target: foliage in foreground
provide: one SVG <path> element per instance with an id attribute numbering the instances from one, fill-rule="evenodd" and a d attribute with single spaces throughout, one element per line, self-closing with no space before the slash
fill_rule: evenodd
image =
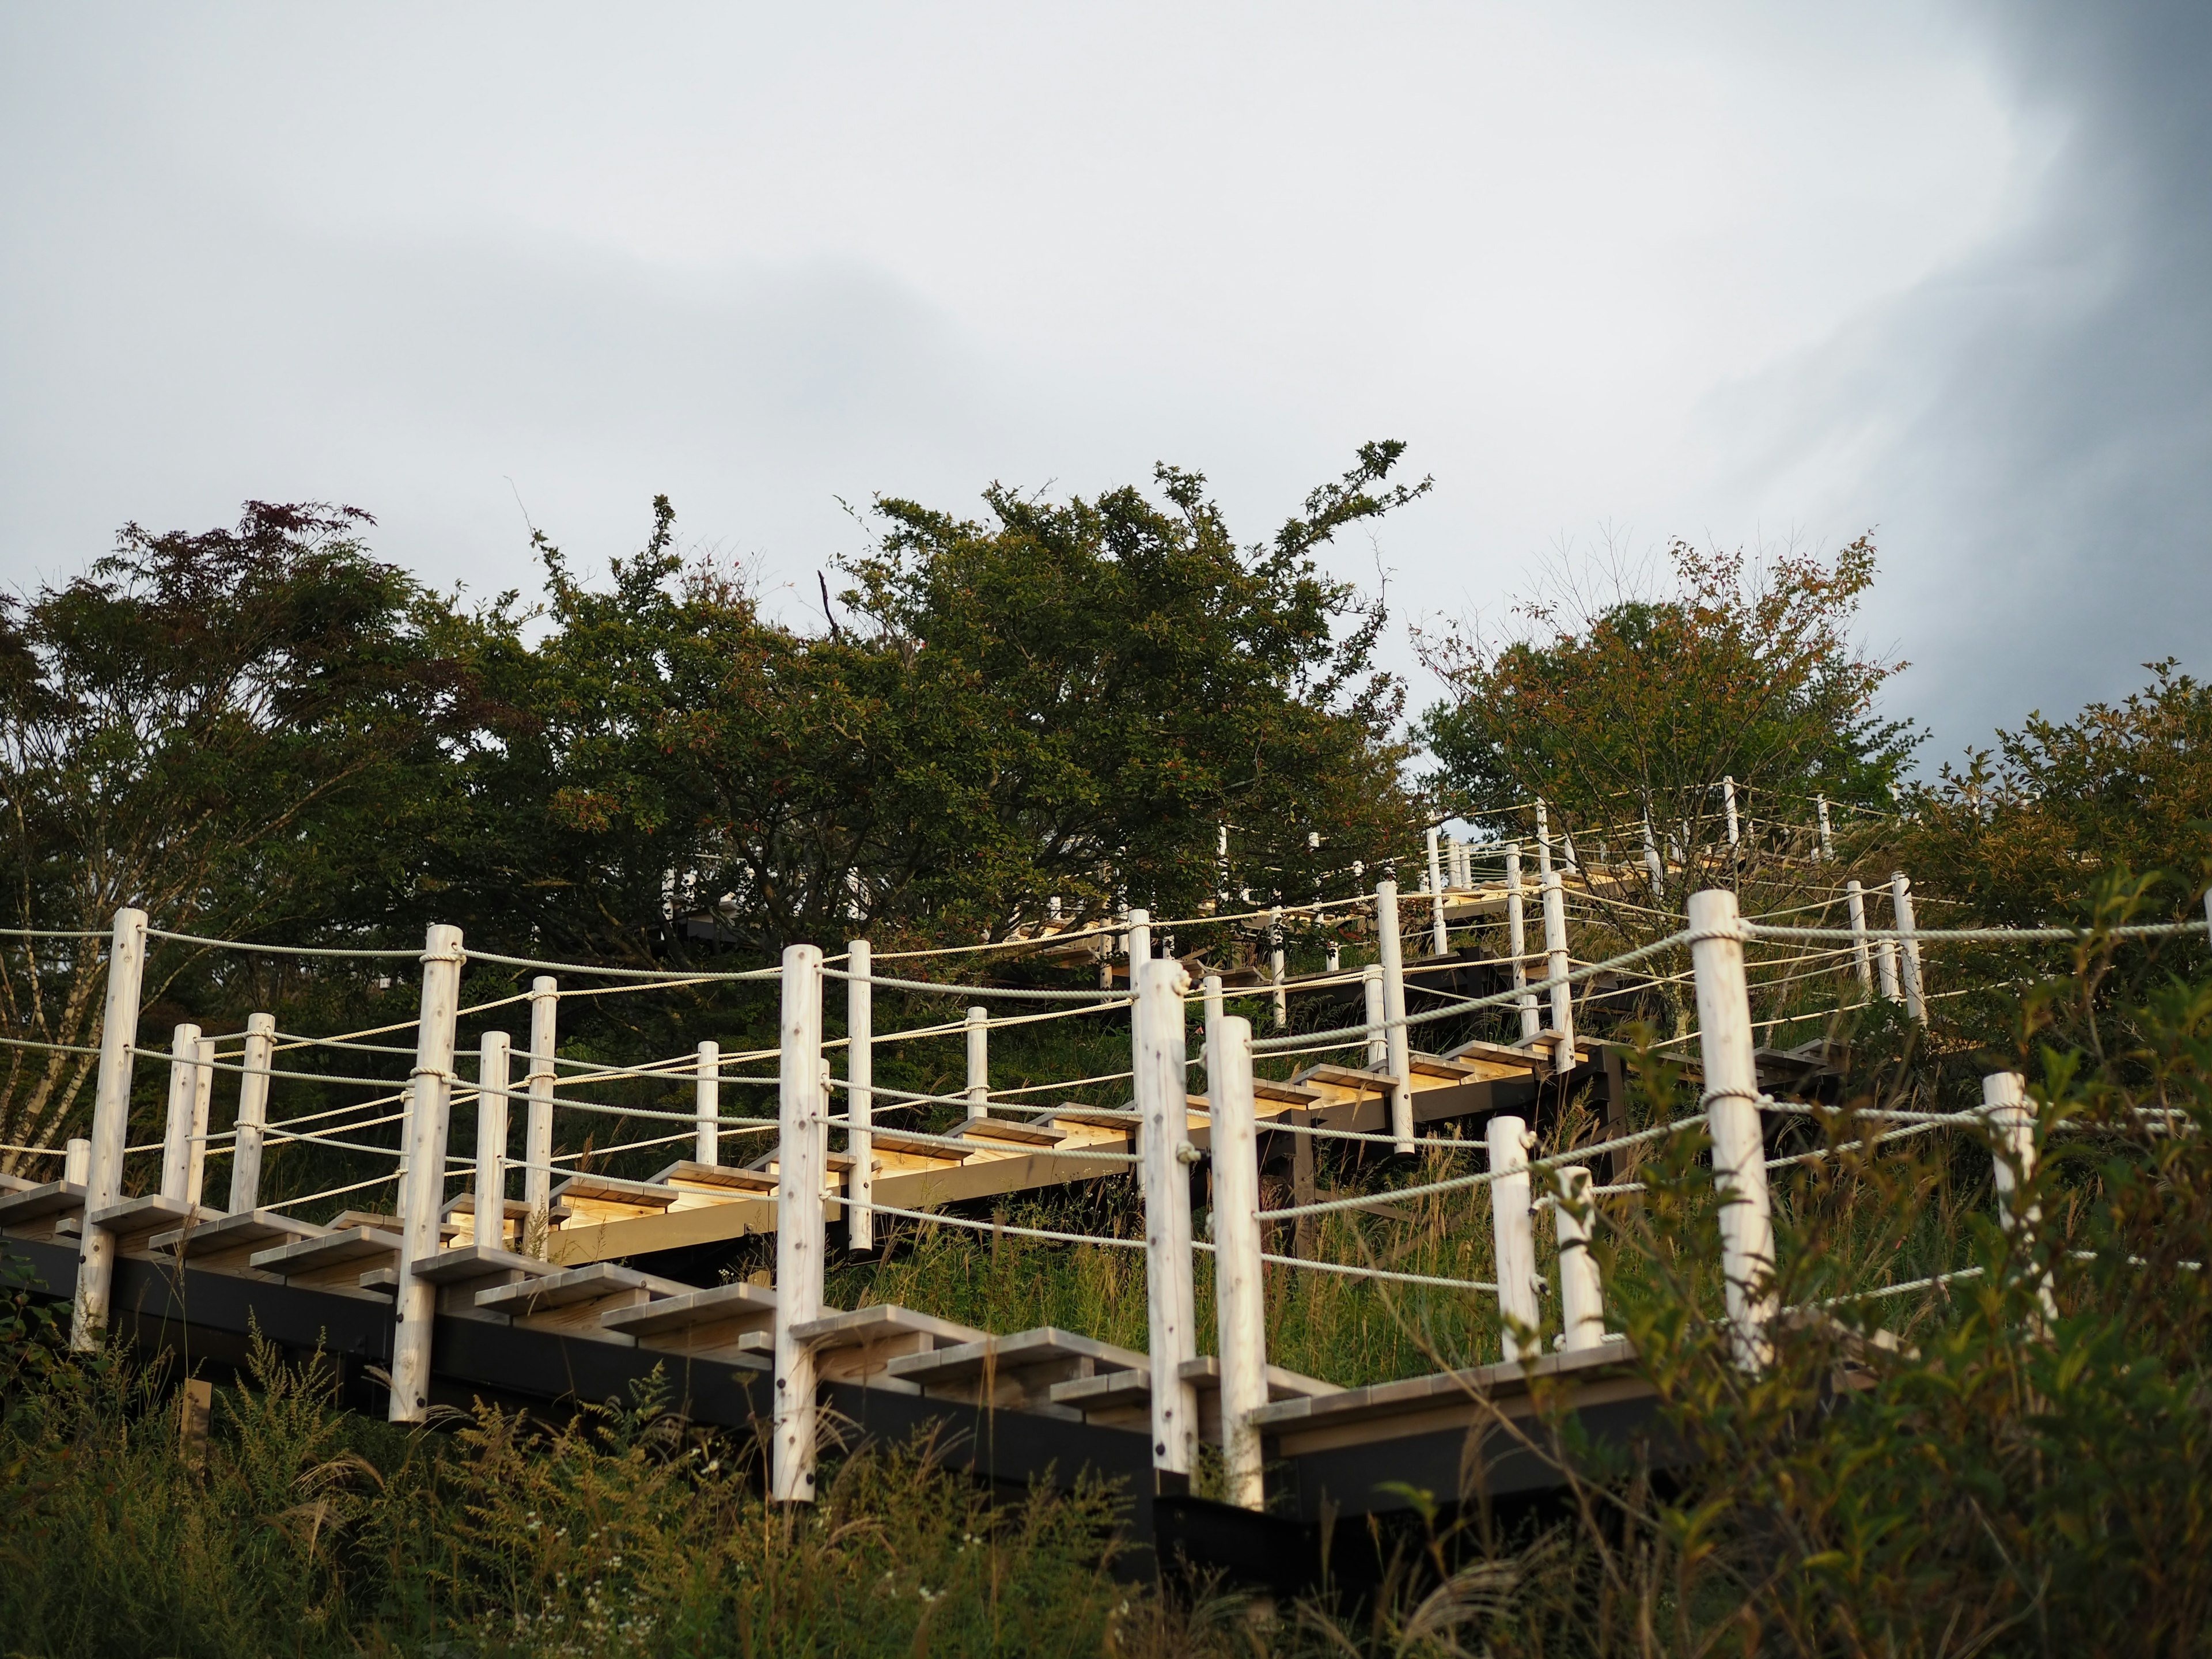
<path id="1" fill-rule="evenodd" d="M 1753 1375 L 1735 1364 L 1719 1293 L 1711 1181 L 1693 1134 L 1659 1143 L 1641 1200 L 1609 1200 L 1606 1267 L 1617 1321 L 1690 1462 L 1588 1452 L 1565 1503 L 1533 1516 L 1419 1494 L 1433 1521 L 1400 1551 L 1379 1593 L 1271 1607 L 1224 1593 L 1177 1600 L 1116 1580 L 1115 1494 L 1091 1488 L 996 1503 L 912 1445 L 839 1462 L 814 1513 L 774 1513 L 757 1497 L 748 1446 L 685 1427 L 645 1399 L 550 1428 L 490 1411 L 412 1437 L 337 1413 L 324 1382 L 263 1359 L 246 1387 L 222 1391 L 204 1466 L 187 1464 L 158 1378 L 63 1358 L 19 1302 L 0 1357 L 0 1625 L 5 1651 L 53 1655 L 676 1653 L 1966 1654 L 2205 1653 L 2212 1640 L 2212 982 L 2172 982 L 2130 1015 L 2101 1060 L 2031 1042 L 2073 1022 L 2032 1004 L 2019 1047 L 1934 1068 L 1954 1094 L 2000 1060 L 2027 1069 L 2045 1111 L 2035 1231 L 2004 1229 L 1990 1200 L 1990 1153 L 1977 1134 L 1945 1129 L 1866 1154 L 1863 1119 L 1829 1126 L 1820 1157 L 1776 1177 L 1783 1304 L 1768 1366 Z M 1874 1301 L 1832 1300 L 1936 1267 L 1980 1270 L 1946 1288 Z M 1410 1349 L 1471 1358 L 1435 1328 L 1402 1334 Z M 1562 1418 L 1528 1431 L 1547 1455 L 1576 1443 Z M 2099 995 L 2095 963 L 2048 999 Z"/>

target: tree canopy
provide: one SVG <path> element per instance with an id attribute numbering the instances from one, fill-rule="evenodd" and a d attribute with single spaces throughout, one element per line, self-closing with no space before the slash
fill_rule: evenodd
<path id="1" fill-rule="evenodd" d="M 1477 813 L 1541 796 L 1574 834 L 1638 836 L 1645 812 L 1693 882 L 1726 864 L 1722 780 L 1733 778 L 1743 808 L 1805 823 L 1811 795 L 1886 809 L 1917 738 L 1907 723 L 1884 719 L 1875 708 L 1877 691 L 1903 665 L 1871 656 L 1850 637 L 1856 609 L 1875 577 L 1875 549 L 1863 536 L 1829 558 L 1795 551 L 1763 562 L 1676 541 L 1667 551 L 1671 581 L 1652 591 L 1631 582 L 1581 583 L 1519 607 L 1522 632 L 1501 640 L 1460 631 L 1428 643 L 1427 659 L 1453 695 L 1425 713 L 1420 728 L 1438 764 L 1438 786 L 1456 809 Z"/>

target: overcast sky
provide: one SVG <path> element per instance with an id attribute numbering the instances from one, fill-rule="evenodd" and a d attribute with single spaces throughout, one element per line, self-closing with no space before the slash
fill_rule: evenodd
<path id="1" fill-rule="evenodd" d="M 968 509 L 988 481 L 1083 493 L 1146 478 L 1158 459 L 1205 471 L 1247 538 L 1261 538 L 1364 438 L 1401 436 L 1436 494 L 1335 559 L 1409 619 L 1501 611 L 1556 549 L 1699 541 L 1832 547 L 1872 527 L 1885 555 L 1869 637 L 1914 662 L 1891 701 L 1936 730 L 1936 757 L 2021 715 L 2125 692 L 2153 656 L 2212 665 L 2212 7 L 2006 5 L 720 6 L 31 6 L 0 8 L 0 580 L 73 573 L 128 519 L 161 529 L 228 522 L 245 497 L 343 501 L 377 514 L 376 548 L 441 585 L 531 586 L 525 515 L 578 556 L 634 549 L 665 490 L 692 544 L 750 559 L 791 606 L 860 535 L 839 504 L 888 493 Z"/>

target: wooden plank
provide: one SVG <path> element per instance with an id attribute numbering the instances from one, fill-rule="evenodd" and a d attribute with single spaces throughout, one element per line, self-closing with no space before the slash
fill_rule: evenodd
<path id="1" fill-rule="evenodd" d="M 999 1118 L 968 1119 L 948 1133 L 953 1138 L 1001 1142 L 1031 1146 L 1049 1146 L 1058 1145 L 1066 1138 L 1066 1132 L 1045 1124 Z"/>
<path id="2" fill-rule="evenodd" d="M 1308 1396 L 1273 1402 L 1256 1414 L 1260 1427 L 1280 1455 L 1290 1455 L 1436 1431 L 1443 1428 L 1485 1426 L 1501 1415 L 1526 1415 L 1536 1407 L 1530 1384 L 1544 1380 L 1568 1388 L 1568 1405 L 1576 1407 L 1650 1395 L 1652 1388 L 1633 1373 L 1634 1349 L 1624 1341 L 1571 1353 L 1553 1353 L 1525 1364 L 1516 1361 L 1395 1381 L 1316 1397 Z"/>
<path id="3" fill-rule="evenodd" d="M 52 1239 L 63 1224 L 77 1219 L 82 1214 L 86 1189 L 82 1186 L 64 1182 L 41 1183 L 0 1199 L 0 1231 L 27 1240 L 40 1241 Z"/>
<path id="4" fill-rule="evenodd" d="M 775 1231 L 776 1206 L 772 1200 L 745 1201 L 565 1228 L 549 1239 L 549 1258 L 565 1266 L 612 1260 Z M 956 1166 L 884 1172 L 875 1180 L 876 1201 L 899 1208 L 925 1209 L 1127 1172 L 1128 1167 L 1055 1157 L 1050 1152 L 978 1158 Z M 834 1195 L 827 1201 L 833 1218 L 842 1212 L 841 1201 Z"/>
<path id="5" fill-rule="evenodd" d="M 736 1195 L 757 1194 L 774 1191 L 775 1179 L 757 1170 L 720 1165 L 706 1165 L 690 1160 L 678 1160 L 649 1177 L 652 1182 L 678 1188 L 701 1188 Z"/>
<path id="6" fill-rule="evenodd" d="M 152 1237 L 187 1225 L 221 1219 L 222 1212 L 211 1207 L 190 1206 L 185 1201 L 155 1195 L 130 1200 L 87 1216 L 90 1224 L 106 1228 L 114 1238 L 119 1255 L 146 1257 L 153 1253 Z"/>
<path id="7" fill-rule="evenodd" d="M 149 1242 L 151 1250 L 166 1253 L 172 1261 L 188 1261 L 194 1268 L 273 1281 L 276 1277 L 250 1267 L 251 1255 L 276 1243 L 325 1237 L 325 1228 L 263 1208 L 228 1215 L 218 1220 L 157 1234 Z"/>

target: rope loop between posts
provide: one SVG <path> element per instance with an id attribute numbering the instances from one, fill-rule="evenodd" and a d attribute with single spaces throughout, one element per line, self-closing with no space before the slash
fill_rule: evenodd
<path id="1" fill-rule="evenodd" d="M 874 974 L 855 975 L 848 970 L 825 967 L 822 971 L 824 978 L 862 981 L 877 988 L 950 996 L 995 997 L 1016 1000 L 1082 1001 L 1127 1004 L 1131 998 L 1127 991 L 1114 990 L 975 986 L 916 980 Z"/>

